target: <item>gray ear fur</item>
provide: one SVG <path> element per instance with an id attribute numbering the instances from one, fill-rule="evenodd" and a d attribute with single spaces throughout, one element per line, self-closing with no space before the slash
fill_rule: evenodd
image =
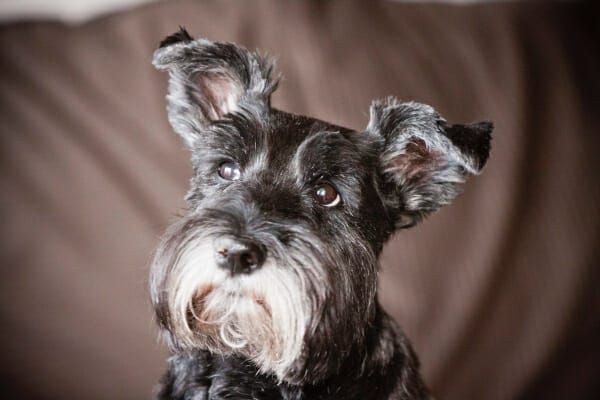
<path id="1" fill-rule="evenodd" d="M 397 227 L 412 226 L 428 214 L 449 203 L 461 192 L 462 185 L 470 174 L 478 174 L 485 164 L 489 155 L 492 125 L 489 121 L 466 125 L 449 125 L 431 106 L 413 102 L 402 103 L 394 98 L 389 98 L 382 101 L 375 101 L 370 108 L 370 120 L 366 131 L 379 136 L 382 143 L 380 162 L 384 185 L 383 191 L 387 205 L 397 211 Z"/>
<path id="2" fill-rule="evenodd" d="M 201 131 L 206 129 L 211 123 L 223 119 L 229 114 L 242 111 L 259 115 L 270 109 L 270 96 L 277 86 L 278 79 L 273 77 L 273 62 L 268 59 L 235 44 L 224 42 L 213 42 L 203 39 L 194 40 L 182 27 L 179 32 L 165 38 L 153 55 L 153 64 L 157 69 L 169 71 L 168 108 L 169 120 L 175 131 L 183 137 L 185 143 L 191 147 Z"/>

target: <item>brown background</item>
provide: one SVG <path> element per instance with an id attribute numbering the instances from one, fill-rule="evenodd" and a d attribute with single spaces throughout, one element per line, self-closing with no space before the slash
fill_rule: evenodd
<path id="1" fill-rule="evenodd" d="M 322 118 L 357 129 L 365 128 L 370 100 L 391 94 L 432 104 L 453 123 L 488 118 L 496 123 L 491 159 L 483 175 L 471 180 L 460 199 L 416 228 L 400 233 L 386 246 L 380 295 L 387 309 L 401 322 L 421 357 L 425 378 L 440 399 L 600 399 L 600 245 L 600 186 L 598 14 L 584 3 L 516 3 L 461 6 L 361 2 L 300 2 L 274 1 L 205 2 L 175 1 L 149 5 L 70 28 L 54 23 L 18 23 L 0 27 L 0 324 L 0 389 L 12 399 L 147 399 L 165 364 L 166 351 L 157 341 L 146 290 L 148 262 L 160 234 L 181 209 L 190 171 L 187 152 L 167 124 L 165 109 L 166 76 L 153 70 L 149 57 L 160 39 L 184 24 L 194 35 L 217 40 L 230 40 L 274 54 L 285 77 L 273 100 L 277 107 Z"/>

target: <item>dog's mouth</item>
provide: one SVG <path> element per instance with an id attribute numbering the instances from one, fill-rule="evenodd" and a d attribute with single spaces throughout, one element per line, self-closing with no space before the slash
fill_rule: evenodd
<path id="1" fill-rule="evenodd" d="M 200 316 L 204 314 L 205 306 L 212 300 L 212 296 L 218 297 L 220 302 L 235 304 L 241 301 L 245 302 L 249 302 L 260 308 L 271 318 L 272 316 L 272 310 L 264 296 L 254 291 L 248 291 L 243 289 L 238 286 L 209 284 L 199 289 L 191 304 L 191 308 L 190 317 L 194 318 L 198 320 Z"/>
<path id="2" fill-rule="evenodd" d="M 190 330 L 198 337 L 202 337 L 216 349 L 223 351 L 246 351 L 255 352 L 263 346 L 273 346 L 272 341 L 277 340 L 273 334 L 273 320 L 272 309 L 264 297 L 255 292 L 247 290 L 233 289 L 227 285 L 207 285 L 199 290 L 193 300 L 187 313 L 187 323 Z"/>
<path id="3" fill-rule="evenodd" d="M 210 284 L 206 286 L 199 290 L 197 296 L 196 295 L 194 301 L 199 301 L 201 302 L 215 290 L 215 285 Z"/>

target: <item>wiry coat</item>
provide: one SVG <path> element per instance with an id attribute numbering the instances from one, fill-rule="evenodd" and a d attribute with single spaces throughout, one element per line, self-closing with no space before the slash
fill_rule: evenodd
<path id="1" fill-rule="evenodd" d="M 468 175 L 479 172 L 488 157 L 491 124 L 449 125 L 430 107 L 419 103 L 401 103 L 392 98 L 372 104 L 370 121 L 365 131 L 358 132 L 307 117 L 290 114 L 271 108 L 270 96 L 277 86 L 270 61 L 233 44 L 194 40 L 183 30 L 165 39 L 154 55 L 154 66 L 170 71 L 168 110 L 170 123 L 192 152 L 193 171 L 186 215 L 167 231 L 155 256 L 151 274 L 152 301 L 161 331 L 174 354 L 159 390 L 158 399 L 422 399 L 428 396 L 419 374 L 417 359 L 403 333 L 381 308 L 377 300 L 378 257 L 386 240 L 396 229 L 413 225 L 426 215 L 453 200 Z M 230 256 L 242 247 L 244 260 Z"/>

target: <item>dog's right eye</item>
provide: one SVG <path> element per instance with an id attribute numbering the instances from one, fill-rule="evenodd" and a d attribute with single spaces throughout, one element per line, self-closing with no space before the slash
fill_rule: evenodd
<path id="1" fill-rule="evenodd" d="M 236 163 L 226 162 L 221 164 L 218 171 L 219 175 L 224 179 L 232 181 L 239 180 L 241 175 L 241 172 L 239 167 Z"/>

